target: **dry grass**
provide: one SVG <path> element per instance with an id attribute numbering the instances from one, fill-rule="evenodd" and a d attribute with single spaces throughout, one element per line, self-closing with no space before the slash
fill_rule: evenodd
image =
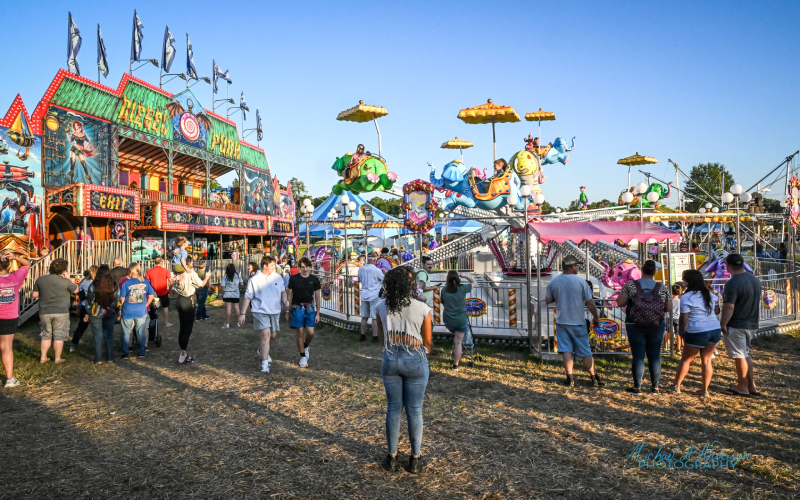
<path id="1" fill-rule="evenodd" d="M 432 374 L 425 399 L 423 452 L 429 461 L 424 475 L 386 474 L 377 463 L 384 453 L 383 422 L 385 398 L 380 378 L 380 346 L 359 344 L 356 333 L 322 327 L 313 345 L 309 370 L 298 369 L 293 333 L 283 330 L 273 351 L 273 374 L 261 375 L 255 353 L 258 341 L 251 329 L 220 330 L 224 310 L 211 306 L 212 320 L 197 325 L 189 347 L 197 362 L 191 367 L 177 366 L 177 326 L 166 330 L 163 348 L 152 347 L 148 360 L 92 366 L 92 333 L 88 331 L 78 354 L 67 354 L 68 363 L 39 365 L 35 323 L 29 323 L 17 340 L 18 377 L 24 385 L 0 394 L 0 451 L 5 460 L 0 470 L 0 498 L 362 498 L 366 499 L 445 498 L 792 498 L 800 487 L 799 372 L 800 337 L 788 336 L 758 341 L 755 354 L 765 398 L 731 398 L 718 393 L 735 379 L 730 360 L 718 358 L 712 396 L 703 401 L 691 394 L 635 398 L 624 392 L 630 373 L 625 359 L 599 363 L 609 385 L 602 391 L 586 387 L 587 378 L 579 371 L 579 386 L 569 390 L 556 385 L 561 377 L 560 364 L 540 362 L 520 351 L 480 348 L 484 359 L 477 368 L 451 373 L 446 353 L 431 358 Z M 625 459 L 638 441 L 671 447 L 718 440 L 729 450 L 752 455 L 733 470 L 641 470 Z M 695 365 L 685 388 L 697 388 L 699 367 Z M 403 429 L 400 449 L 404 460 L 410 448 Z M 675 360 L 665 361 L 664 377 L 673 376 Z"/>

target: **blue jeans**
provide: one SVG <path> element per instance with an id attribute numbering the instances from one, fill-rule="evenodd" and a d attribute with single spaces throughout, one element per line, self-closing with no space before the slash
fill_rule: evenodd
<path id="1" fill-rule="evenodd" d="M 208 317 L 206 310 L 206 302 L 208 295 L 208 289 L 204 287 L 196 289 L 196 294 L 197 306 L 195 315 L 195 319 L 198 320 Z"/>
<path id="2" fill-rule="evenodd" d="M 663 320 L 660 325 L 656 327 L 638 326 L 631 323 L 626 323 L 627 336 L 630 344 L 632 355 L 632 370 L 634 387 L 640 387 L 642 382 L 644 371 L 645 357 L 647 357 L 651 383 L 653 387 L 659 387 L 661 372 L 661 365 L 660 354 L 662 342 L 666 326 L 666 324 Z"/>
<path id="3" fill-rule="evenodd" d="M 89 316 L 89 324 L 91 327 L 94 339 L 95 355 L 94 362 L 102 361 L 102 348 L 103 340 L 105 340 L 108 361 L 114 361 L 114 355 L 113 347 L 114 337 L 114 327 L 116 322 L 116 318 L 113 314 L 107 317 L 99 316 Z"/>
<path id="4" fill-rule="evenodd" d="M 124 354 L 129 354 L 129 345 L 131 330 L 133 329 L 136 335 L 137 341 L 137 350 L 139 355 L 145 355 L 148 340 L 146 330 L 146 328 L 149 323 L 149 318 L 147 315 L 139 318 L 125 319 L 121 319 L 122 332 L 121 347 Z"/>
<path id="5" fill-rule="evenodd" d="M 420 456 L 423 430 L 422 404 L 430 373 L 429 364 L 422 350 L 413 350 L 407 351 L 403 348 L 393 347 L 384 349 L 381 371 L 381 377 L 384 385 L 387 398 L 387 409 L 385 426 L 389 454 L 397 453 L 401 412 L 405 407 L 412 455 Z"/>

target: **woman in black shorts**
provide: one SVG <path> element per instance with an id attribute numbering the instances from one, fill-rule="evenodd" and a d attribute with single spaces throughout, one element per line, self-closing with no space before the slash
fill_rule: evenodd
<path id="1" fill-rule="evenodd" d="M 223 301 L 226 305 L 226 322 L 222 328 L 230 328 L 230 319 L 232 307 L 235 307 L 236 317 L 238 319 L 240 312 L 239 306 L 240 298 L 240 286 L 243 282 L 242 278 L 236 271 L 236 266 L 232 263 L 226 267 L 225 274 L 222 279 L 221 285 L 223 290 Z"/>
<path id="2" fill-rule="evenodd" d="M 0 257 L 0 354 L 7 378 L 5 384 L 6 388 L 15 387 L 20 384 L 13 374 L 13 342 L 14 336 L 18 329 L 17 326 L 19 314 L 19 291 L 28 274 L 30 262 L 10 252 L 5 252 Z M 20 266 L 18 270 L 9 273 L 11 265 L 15 260 Z"/>

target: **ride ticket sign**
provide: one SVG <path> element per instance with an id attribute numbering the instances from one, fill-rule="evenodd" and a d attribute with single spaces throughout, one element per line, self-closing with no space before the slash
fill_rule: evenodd
<path id="1" fill-rule="evenodd" d="M 83 192 L 83 206 L 82 215 L 100 217 L 106 217 L 127 220 L 135 220 L 139 219 L 139 215 L 140 205 L 138 193 L 132 190 L 97 185 L 85 184 L 82 186 Z"/>

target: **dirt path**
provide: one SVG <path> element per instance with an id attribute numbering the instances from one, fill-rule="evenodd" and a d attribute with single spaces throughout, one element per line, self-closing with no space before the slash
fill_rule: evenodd
<path id="1" fill-rule="evenodd" d="M 177 366 L 177 326 L 166 329 L 163 347 L 152 346 L 147 360 L 92 366 L 92 333 L 87 332 L 79 352 L 62 365 L 38 364 L 37 324 L 28 322 L 17 341 L 18 376 L 24 385 L 0 393 L 0 498 L 356 498 L 373 499 L 442 498 L 792 498 L 800 485 L 800 379 L 800 338 L 788 336 L 757 341 L 758 376 L 767 396 L 759 399 L 726 397 L 718 393 L 734 380 L 733 365 L 723 354 L 717 360 L 712 396 L 704 401 L 690 394 L 635 398 L 624 392 L 630 372 L 625 360 L 600 363 L 609 385 L 602 391 L 585 386 L 589 379 L 579 372 L 579 386 L 570 390 L 560 387 L 560 365 L 540 363 L 520 351 L 482 350 L 484 358 L 477 368 L 451 372 L 446 354 L 430 358 L 433 373 L 425 398 L 423 452 L 428 460 L 424 475 L 386 474 L 377 464 L 385 452 L 383 425 L 385 398 L 380 378 L 380 346 L 358 343 L 356 334 L 324 326 L 312 345 L 309 369 L 298 369 L 293 334 L 283 326 L 273 352 L 273 373 L 263 376 L 256 354 L 257 338 L 250 328 L 221 329 L 224 310 L 210 306 L 211 320 L 197 324 L 188 350 L 198 360 L 193 366 Z M 663 442 L 664 450 L 717 440 L 729 451 L 751 454 L 733 470 L 646 470 L 625 459 L 642 440 L 653 453 Z M 691 391 L 698 385 L 699 365 L 695 365 L 685 387 Z M 401 431 L 400 453 L 405 461 L 409 448 L 405 426 Z M 663 367 L 666 381 L 674 375 L 674 360 Z"/>

